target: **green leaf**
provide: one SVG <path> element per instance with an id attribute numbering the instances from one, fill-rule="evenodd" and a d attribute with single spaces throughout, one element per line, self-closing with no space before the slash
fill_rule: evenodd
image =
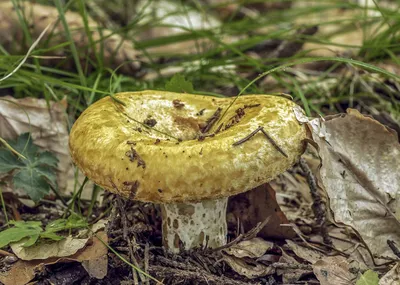
<path id="1" fill-rule="evenodd" d="M 41 233 L 40 236 L 41 238 L 45 238 L 50 239 L 56 241 L 58 241 L 64 239 L 64 237 L 62 236 L 60 236 L 52 232 L 43 232 L 45 233 Z"/>
<path id="2" fill-rule="evenodd" d="M 32 139 L 29 133 L 24 133 L 19 136 L 16 141 L 9 141 L 9 144 L 17 151 L 26 156 L 28 160 L 30 160 L 34 161 L 35 157 L 39 150 L 37 146 L 32 143 Z"/>
<path id="3" fill-rule="evenodd" d="M 17 242 L 23 239 L 28 237 L 30 239 L 24 244 L 30 243 L 35 244 L 34 243 L 36 241 L 39 235 L 42 231 L 42 227 L 38 226 L 37 222 L 33 223 L 27 222 L 17 222 L 19 223 L 14 223 L 16 226 L 12 228 L 9 228 L 1 232 L 0 233 L 0 248 L 1 248 L 13 242 Z M 34 242 L 32 242 L 33 240 L 34 238 Z M 40 221 L 39 224 L 40 226 Z"/>
<path id="4" fill-rule="evenodd" d="M 34 245 L 38 239 L 39 238 L 39 234 L 34 234 L 36 235 L 31 235 L 27 240 L 22 246 L 24 247 L 28 247 Z"/>
<path id="5" fill-rule="evenodd" d="M 23 166 L 23 163 L 16 159 L 15 155 L 13 154 L 8 150 L 4 149 L 0 149 L 0 173 L 6 173 L 14 169 L 19 168 Z"/>
<path id="6" fill-rule="evenodd" d="M 180 93 L 184 92 L 185 93 L 194 93 L 194 91 L 193 84 L 189 81 L 187 81 L 183 75 L 179 74 L 175 74 L 165 85 L 165 90 L 167 91 Z"/>
<path id="7" fill-rule="evenodd" d="M 26 157 L 26 159 L 21 159 L 9 150 L 4 148 L 0 148 L 0 173 L 5 173 L 15 169 L 13 181 L 15 187 L 24 190 L 34 202 L 38 202 L 44 196 L 50 192 L 50 185 L 57 189 L 57 179 L 55 171 L 57 166 L 58 160 L 53 154 L 47 151 L 40 152 L 39 148 L 32 143 L 32 139 L 28 132 L 18 137 L 16 141 L 11 141 L 7 143 L 18 152 Z"/>
<path id="8" fill-rule="evenodd" d="M 66 225 L 67 230 L 68 229 L 81 228 L 87 227 L 87 222 L 85 218 L 79 215 L 72 213 L 68 218 Z"/>
<path id="9" fill-rule="evenodd" d="M 46 229 L 45 227 L 45 232 L 48 233 L 52 233 L 60 231 L 65 229 L 66 221 L 66 219 L 57 219 L 47 224 Z"/>
<path id="10" fill-rule="evenodd" d="M 18 228 L 28 228 L 26 227 L 33 228 L 37 228 L 41 229 L 41 227 L 42 223 L 39 221 L 10 221 L 9 224 L 12 225 L 13 225 Z"/>
<path id="11" fill-rule="evenodd" d="M 46 165 L 51 167 L 56 168 L 58 163 L 58 159 L 50 152 L 46 151 L 41 153 L 38 155 L 38 163 L 40 163 L 42 165 Z"/>
<path id="12" fill-rule="evenodd" d="M 81 228 L 86 228 L 88 224 L 87 223 L 86 219 L 78 214 L 73 213 L 67 218 L 69 219 L 58 219 L 49 223 L 46 227 L 45 229 L 45 233 L 54 233 L 59 231 L 72 229 Z"/>
<path id="13" fill-rule="evenodd" d="M 377 273 L 371 270 L 367 270 L 360 278 L 356 283 L 356 285 L 378 285 L 379 283 L 379 278 Z"/>
<path id="14" fill-rule="evenodd" d="M 15 187 L 24 190 L 35 203 L 37 202 L 47 194 L 49 193 L 49 186 L 46 180 L 41 176 L 33 169 L 28 169 L 24 168 L 18 173 L 14 176 L 13 181 Z"/>

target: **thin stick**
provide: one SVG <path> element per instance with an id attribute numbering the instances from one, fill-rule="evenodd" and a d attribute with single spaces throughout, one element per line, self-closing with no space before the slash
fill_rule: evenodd
<path id="1" fill-rule="evenodd" d="M 245 137 L 234 143 L 233 142 L 233 146 L 236 146 L 242 144 L 250 139 L 259 132 L 261 132 L 274 147 L 274 148 L 284 156 L 288 159 L 288 155 L 283 151 L 281 147 L 279 147 L 275 141 L 272 138 L 265 130 L 264 127 L 260 126 L 258 128 Z"/>
<path id="2" fill-rule="evenodd" d="M 212 249 L 213 252 L 219 251 L 219 250 L 230 247 L 237 244 L 242 241 L 247 240 L 249 240 L 256 237 L 259 232 L 266 226 L 272 217 L 273 216 L 268 216 L 263 222 L 259 222 L 256 226 L 246 233 L 245 234 L 241 234 L 238 236 L 232 241 L 228 243 L 217 248 Z"/>
<path id="3" fill-rule="evenodd" d="M 400 252 L 399 248 L 398 248 L 393 240 L 387 240 L 387 243 L 388 245 L 396 256 L 400 258 Z"/>
<path id="4" fill-rule="evenodd" d="M 0 248 L 0 256 L 15 256 L 15 255 L 11 253 L 4 250 L 1 250 Z"/>
<path id="5" fill-rule="evenodd" d="M 261 128 L 261 131 L 272 145 L 284 156 L 287 158 L 288 158 L 288 156 L 276 143 L 269 135 L 264 129 L 265 128 Z"/>
<path id="6" fill-rule="evenodd" d="M 241 144 L 242 144 L 247 141 L 260 131 L 263 128 L 260 126 L 248 135 L 245 137 L 234 143 L 233 142 L 233 146 L 237 146 Z"/>
<path id="7" fill-rule="evenodd" d="M 222 110 L 222 108 L 218 107 L 218 108 L 210 118 L 206 121 L 206 126 L 200 131 L 203 133 L 207 133 L 209 131 L 219 118 Z"/>
<path id="8" fill-rule="evenodd" d="M 5 219 L 7 226 L 7 227 L 11 227 L 9 225 L 9 221 L 7 213 L 7 211 L 4 199 L 3 196 L 2 189 L 0 186 L 0 197 L 1 203 L 3 210 L 3 214 L 4 212 Z"/>
<path id="9" fill-rule="evenodd" d="M 310 188 L 310 192 L 314 202 L 313 203 L 312 208 L 317 220 L 317 222 L 320 227 L 321 234 L 325 243 L 331 246 L 333 244 L 328 232 L 326 224 L 326 208 L 325 204 L 322 200 L 320 195 L 318 191 L 316 180 L 312 172 L 304 158 L 301 158 L 299 162 L 300 167 L 305 175 Z"/>

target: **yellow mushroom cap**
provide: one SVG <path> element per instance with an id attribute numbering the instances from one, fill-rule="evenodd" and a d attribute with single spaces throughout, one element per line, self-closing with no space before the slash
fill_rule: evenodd
<path id="1" fill-rule="evenodd" d="M 71 130 L 69 144 L 72 159 L 88 178 L 109 191 L 128 198 L 157 203 L 192 202 L 229 196 L 247 191 L 269 181 L 292 166 L 304 151 L 305 127 L 298 122 L 293 111 L 295 103 L 283 97 L 267 95 L 244 95 L 239 97 L 229 109 L 233 99 L 158 91 L 115 93 L 114 98 L 106 97 L 89 106 L 76 121 Z M 257 132 L 254 136 L 237 145 L 233 145 L 258 128 L 262 126 L 278 147 L 274 146 L 262 132 Z M 205 135 L 201 132 L 208 126 L 212 128 Z M 278 148 L 285 152 L 286 158 Z"/>

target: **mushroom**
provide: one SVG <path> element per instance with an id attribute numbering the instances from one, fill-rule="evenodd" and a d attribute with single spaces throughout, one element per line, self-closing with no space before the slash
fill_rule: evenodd
<path id="1" fill-rule="evenodd" d="M 244 95 L 234 99 L 156 91 L 118 93 L 111 97 L 106 97 L 89 106 L 76 121 L 71 130 L 69 143 L 70 151 L 73 161 L 89 179 L 109 191 L 130 199 L 161 204 L 163 243 L 166 248 L 173 252 L 199 247 L 215 248 L 226 244 L 227 234 L 226 214 L 227 200 L 229 196 L 247 191 L 269 181 L 292 166 L 304 151 L 306 134 L 306 129 L 297 120 L 293 111 L 296 104 L 284 97 L 267 95 Z"/>

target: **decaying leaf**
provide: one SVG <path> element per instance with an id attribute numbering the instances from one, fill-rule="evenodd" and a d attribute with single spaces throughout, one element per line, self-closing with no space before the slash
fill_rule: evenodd
<path id="1" fill-rule="evenodd" d="M 62 240 L 54 242 L 54 241 L 51 242 L 42 240 L 36 245 L 29 247 L 24 247 L 26 240 L 23 240 L 19 242 L 13 243 L 10 245 L 12 250 L 17 257 L 23 260 L 46 259 L 52 257 L 64 257 L 72 255 L 76 253 L 80 249 L 84 247 L 89 239 L 90 238 L 77 239 L 70 237 L 68 237 Z"/>
<path id="2" fill-rule="evenodd" d="M 368 270 L 362 274 L 358 280 L 357 279 L 356 285 L 378 285 L 379 279 L 378 274 L 375 272 L 371 270 Z"/>
<path id="3" fill-rule="evenodd" d="M 323 258 L 324 256 L 323 254 L 315 250 L 302 246 L 301 246 L 290 240 L 286 240 L 287 245 L 288 245 L 293 252 L 299 257 L 311 263 L 312 264 L 319 260 Z"/>
<path id="4" fill-rule="evenodd" d="M 247 232 L 254 228 L 258 223 L 263 221 L 269 217 L 271 217 L 268 223 L 261 230 L 258 234 L 259 237 L 266 238 L 274 237 L 275 238 L 291 238 L 295 236 L 294 231 L 289 227 L 280 226 L 283 224 L 287 224 L 289 223 L 286 217 L 280 208 L 276 200 L 275 193 L 271 186 L 267 183 L 244 193 L 243 193 L 230 197 L 228 205 L 227 216 L 228 214 L 228 223 L 231 228 L 237 227 L 237 221 L 239 221 L 245 232 Z"/>
<path id="5" fill-rule="evenodd" d="M 108 249 L 103 243 L 103 241 L 106 245 L 108 240 L 106 232 L 100 232 L 91 240 L 93 240 L 92 244 L 88 245 L 85 249 L 80 251 L 76 254 L 71 257 L 74 260 L 82 262 L 82 265 L 91 277 L 98 279 L 103 279 L 107 275 L 108 259 L 107 257 Z"/>
<path id="6" fill-rule="evenodd" d="M 400 263 L 396 263 L 389 272 L 386 273 L 379 281 L 379 285 L 400 285 Z"/>
<path id="7" fill-rule="evenodd" d="M 344 257 L 340 256 L 334 256 L 332 257 L 326 257 L 318 261 L 313 264 L 313 269 L 314 273 L 320 282 L 321 285 L 345 285 L 354 284 L 356 280 L 357 276 L 356 274 L 352 274 L 350 270 L 351 267 L 348 261 Z"/>
<path id="8" fill-rule="evenodd" d="M 252 263 L 247 262 L 243 259 L 238 258 L 233 256 L 225 255 L 224 255 L 223 259 L 233 270 L 239 274 L 244 276 L 250 279 L 261 277 L 275 273 L 275 269 L 273 268 L 257 262 L 250 262 Z"/>
<path id="9" fill-rule="evenodd" d="M 297 282 L 301 277 L 311 272 L 310 270 L 300 269 L 296 269 L 288 267 L 287 269 L 283 269 L 283 268 L 277 270 L 277 275 L 282 275 L 283 283 L 288 284 Z M 279 263 L 291 265 L 295 267 L 300 264 L 296 259 L 289 255 L 286 251 L 282 249 L 282 255 L 279 260 Z"/>
<path id="10" fill-rule="evenodd" d="M 95 237 L 92 238 L 92 243 L 88 244 L 73 255 L 65 257 L 53 257 L 42 260 L 33 260 L 27 261 L 23 260 L 19 260 L 15 263 L 13 265 L 9 271 L 3 272 L 0 271 L 0 281 L 6 285 L 22 285 L 27 283 L 34 278 L 35 274 L 41 272 L 46 264 L 47 265 L 64 262 L 76 261 L 81 262 L 83 266 L 89 274 L 90 276 L 99 279 L 106 277 L 108 262 L 107 255 L 108 249 L 103 243 L 107 244 L 108 240 L 105 232 L 98 232 Z"/>
<path id="11" fill-rule="evenodd" d="M 254 238 L 252 239 L 243 241 L 237 244 L 224 249 L 224 251 L 230 255 L 232 255 L 239 258 L 245 257 L 256 258 L 261 257 L 265 252 L 273 247 L 273 243 L 268 241 L 266 241 L 260 238 Z"/>
<path id="12" fill-rule="evenodd" d="M 27 261 L 19 260 L 15 263 L 14 263 L 10 270 L 4 272 L 0 271 L 0 281 L 5 285 L 23 285 L 27 283 L 34 278 L 35 274 L 35 268 L 41 265 L 41 261 L 37 260 L 33 261 Z"/>
<path id="13" fill-rule="evenodd" d="M 391 240 L 400 245 L 400 147 L 396 133 L 371 118 L 361 115 L 358 111 L 349 109 L 347 114 L 327 117 L 323 124 L 326 130 L 325 140 L 314 133 L 313 138 L 319 147 L 319 153 L 322 163 L 320 171 L 322 181 L 329 197 L 331 210 L 333 211 L 335 222 L 344 224 L 353 227 L 359 234 L 374 255 L 397 258 L 387 244 L 387 240 Z"/>

